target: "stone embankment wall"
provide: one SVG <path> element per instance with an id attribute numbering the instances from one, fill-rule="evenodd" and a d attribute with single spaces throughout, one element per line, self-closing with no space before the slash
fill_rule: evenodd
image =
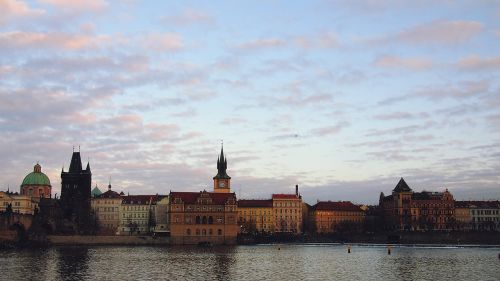
<path id="1" fill-rule="evenodd" d="M 46 242 L 55 245 L 155 245 L 159 246 L 164 245 L 169 245 L 170 241 L 169 237 L 162 237 L 140 236 L 76 236 L 78 235 L 71 236 L 67 236 L 51 235 L 46 237 Z"/>

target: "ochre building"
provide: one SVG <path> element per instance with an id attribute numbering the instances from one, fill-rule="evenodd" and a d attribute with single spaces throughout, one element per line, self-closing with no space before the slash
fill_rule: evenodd
<path id="1" fill-rule="evenodd" d="M 315 228 L 317 233 L 329 233 L 347 231 L 359 231 L 362 227 L 365 217 L 365 213 L 360 206 L 356 205 L 351 202 L 347 201 L 334 202 L 328 201 L 321 201 L 310 208 L 309 215 L 309 220 Z"/>
<path id="2" fill-rule="evenodd" d="M 214 177 L 214 192 L 201 191 L 199 192 L 170 192 L 170 207 L 169 209 L 171 244 L 198 244 L 202 243 L 217 244 L 235 244 L 239 227 L 237 223 L 237 206 L 236 195 L 230 191 L 230 178 L 227 174 L 227 160 L 223 152 L 222 148 L 217 163 L 218 174 Z"/>
<path id="3" fill-rule="evenodd" d="M 302 215 L 303 205 L 302 198 L 298 192 L 298 186 L 296 186 L 296 190 L 295 194 L 273 194 L 272 196 L 274 216 L 274 228 L 275 232 L 286 233 L 290 233 L 297 234 L 301 233 L 303 225 Z"/>
<path id="4" fill-rule="evenodd" d="M 240 226 L 240 231 L 243 233 L 261 232 L 268 233 L 274 233 L 274 222 L 273 203 L 272 199 L 262 200 L 258 200 L 252 199 L 250 200 L 238 200 L 238 223 Z"/>

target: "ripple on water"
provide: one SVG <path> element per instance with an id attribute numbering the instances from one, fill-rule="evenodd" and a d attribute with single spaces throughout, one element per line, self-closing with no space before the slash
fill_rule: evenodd
<path id="1" fill-rule="evenodd" d="M 348 254 L 346 245 L 267 245 L 205 248 L 191 247 L 65 247 L 36 250 L 6 251 L 0 252 L 1 280 L 113 280 L 308 280 L 500 280 L 500 261 L 497 257 L 500 248 L 457 248 L 395 247 L 389 256 L 385 246 L 361 245 L 352 245 L 352 252 Z"/>

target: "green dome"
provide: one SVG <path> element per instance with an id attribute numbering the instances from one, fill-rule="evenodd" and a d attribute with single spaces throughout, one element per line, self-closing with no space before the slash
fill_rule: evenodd
<path id="1" fill-rule="evenodd" d="M 46 185 L 51 186 L 49 178 L 43 173 L 41 171 L 41 166 L 37 163 L 34 168 L 34 172 L 31 173 L 26 176 L 23 181 L 21 185 L 21 186 L 30 185 Z"/>

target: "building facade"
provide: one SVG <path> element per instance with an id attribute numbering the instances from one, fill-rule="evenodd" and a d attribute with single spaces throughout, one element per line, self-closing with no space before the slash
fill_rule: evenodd
<path id="1" fill-rule="evenodd" d="M 51 184 L 49 178 L 45 174 L 41 172 L 41 166 L 37 163 L 34 167 L 33 172 L 32 172 L 25 176 L 20 187 L 20 195 L 24 195 L 33 198 L 51 198 Z"/>
<path id="2" fill-rule="evenodd" d="M 170 201 L 169 196 L 159 196 L 159 197 L 156 203 L 155 214 L 155 222 L 154 233 L 155 235 L 164 236 L 169 236 L 170 234 L 170 228 L 169 209 Z"/>
<path id="3" fill-rule="evenodd" d="M 275 232 L 282 233 L 287 233 L 298 234 L 302 232 L 303 222 L 303 213 L 302 215 L 303 205 L 302 198 L 298 192 L 298 186 L 296 186 L 296 190 L 295 194 L 273 194 L 272 196 L 274 216 L 274 228 Z"/>
<path id="4" fill-rule="evenodd" d="M 467 201 L 471 217 L 471 226 L 472 230 L 479 231 L 500 231 L 500 201 Z"/>
<path id="5" fill-rule="evenodd" d="M 321 201 L 310 208 L 309 215 L 309 221 L 311 221 L 317 233 L 321 234 L 339 232 L 359 232 L 363 226 L 365 217 L 365 213 L 360 206 L 354 204 L 348 201 L 335 202 L 327 201 Z"/>
<path id="6" fill-rule="evenodd" d="M 33 215 L 37 206 L 37 202 L 33 200 L 29 195 L 23 195 L 16 193 L 0 191 L 0 212 L 6 212 L 9 207 L 13 213 L 26 214 Z"/>
<path id="7" fill-rule="evenodd" d="M 117 233 L 120 235 L 140 235 L 153 234 L 155 227 L 156 202 L 161 198 L 157 195 L 128 195 L 126 196 L 122 196 L 119 215 L 120 219 Z"/>
<path id="8" fill-rule="evenodd" d="M 381 193 L 379 205 L 383 210 L 384 221 L 387 228 L 395 230 L 404 230 L 408 231 L 423 230 L 448 230 L 453 229 L 455 225 L 454 200 L 452 195 L 447 189 L 443 192 L 429 192 L 425 191 L 419 192 L 414 192 L 407 184 L 402 177 L 389 197 Z"/>
<path id="9" fill-rule="evenodd" d="M 237 204 L 238 208 L 238 223 L 240 227 L 240 232 L 245 233 L 253 233 L 257 232 L 264 233 L 274 233 L 274 221 L 273 202 L 271 198 L 267 200 L 238 200 Z"/>
<path id="10" fill-rule="evenodd" d="M 120 210 L 122 202 L 122 196 L 118 193 L 110 189 L 112 188 L 110 183 L 107 191 L 101 194 L 91 198 L 91 206 L 98 224 L 100 233 L 115 234 L 120 224 Z"/>

